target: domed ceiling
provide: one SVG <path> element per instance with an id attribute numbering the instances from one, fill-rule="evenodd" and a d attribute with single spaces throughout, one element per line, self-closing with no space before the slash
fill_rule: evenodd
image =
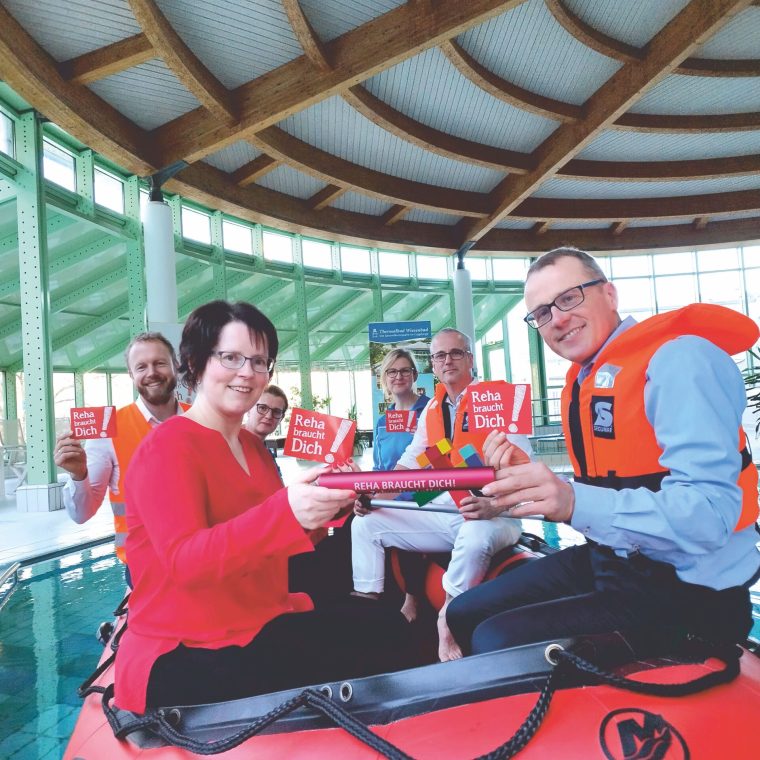
<path id="1" fill-rule="evenodd" d="M 47 118 L 125 169 L 143 176 L 177 171 L 167 188 L 240 217 L 286 229 L 382 246 L 448 252 L 470 248 L 497 253 L 539 251 L 567 242 L 594 250 L 636 249 L 742 241 L 760 237 L 760 2 L 753 0 L 419 0 L 143 0 L 0 0 L 0 77 Z"/>

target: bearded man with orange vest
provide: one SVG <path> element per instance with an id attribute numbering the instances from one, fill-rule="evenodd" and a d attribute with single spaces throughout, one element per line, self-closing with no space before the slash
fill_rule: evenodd
<path id="1" fill-rule="evenodd" d="M 486 574 L 492 557 L 500 550 L 516 543 L 521 533 L 520 521 L 511 518 L 489 498 L 474 496 L 466 497 L 458 511 L 448 492 L 431 501 L 430 506 L 448 507 L 453 511 L 446 513 L 387 509 L 369 511 L 357 505 L 354 512 L 365 519 L 354 519 L 352 523 L 352 560 L 355 595 L 377 597 L 384 590 L 385 548 L 392 547 L 422 553 L 452 552 L 451 560 L 442 582 L 447 597 L 438 617 L 439 657 L 443 661 L 459 658 L 463 654 L 446 626 L 445 611 L 451 599 L 479 583 Z M 398 470 L 419 468 L 416 457 L 444 437 L 453 443 L 452 463 L 456 464 L 457 451 L 469 443 L 481 453 L 487 431 L 470 432 L 466 412 L 467 389 L 474 383 L 472 346 L 467 335 L 451 328 L 445 328 L 435 335 L 431 343 L 431 356 L 434 373 L 440 381 L 434 396 L 421 413 L 414 437 L 394 468 Z M 528 461 L 532 450 L 526 436 L 509 435 L 515 446 L 511 454 L 516 461 Z"/>
<path id="2" fill-rule="evenodd" d="M 476 653 L 571 636 L 631 630 L 669 638 L 695 637 L 714 642 L 743 642 L 752 626 L 749 588 L 760 575 L 760 556 L 757 551 L 758 477 L 741 423 L 747 397 L 741 375 L 731 356 L 751 349 L 760 334 L 756 322 L 731 309 L 708 304 L 694 304 L 638 322 L 629 317 L 620 321 L 617 292 L 592 256 L 576 249 L 560 248 L 541 256 L 529 269 L 525 287 L 526 321 L 555 353 L 572 362 L 562 396 L 562 419 L 574 472 L 574 482 L 565 482 L 539 462 L 504 468 L 511 445 L 495 432 L 485 443 L 486 458 L 497 470 L 497 480 L 483 489 L 514 516 L 570 523 L 587 541 L 522 566 L 458 597 L 448 608 L 448 623 L 462 649 Z"/>
<path id="3" fill-rule="evenodd" d="M 133 338 L 125 350 L 125 363 L 139 397 L 135 402 L 117 410 L 117 436 L 113 439 L 94 439 L 86 442 L 86 447 L 72 437 L 72 431 L 65 431 L 57 437 L 54 453 L 55 463 L 70 474 L 62 493 L 69 517 L 80 525 L 93 517 L 102 503 L 108 488 L 114 517 L 115 547 L 118 558 L 126 563 L 124 546 L 127 530 L 123 493 L 124 477 L 133 453 L 146 435 L 161 422 L 183 411 L 184 406 L 175 397 L 177 363 L 173 346 L 164 336 L 156 332 L 145 332 Z"/>

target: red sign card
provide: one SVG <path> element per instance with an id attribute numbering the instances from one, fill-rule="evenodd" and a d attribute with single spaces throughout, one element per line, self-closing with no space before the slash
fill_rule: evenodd
<path id="1" fill-rule="evenodd" d="M 116 414 L 114 405 L 103 407 L 93 407 L 71 408 L 70 412 L 71 428 L 74 438 L 81 440 L 103 438 L 114 438 L 117 434 Z"/>
<path id="2" fill-rule="evenodd" d="M 529 384 L 511 384 L 504 381 L 479 382 L 468 390 L 469 430 L 502 430 L 509 433 L 528 434 L 532 433 L 532 411 Z"/>
<path id="3" fill-rule="evenodd" d="M 387 432 L 398 432 L 413 433 L 417 428 L 417 413 L 413 410 L 388 410 L 386 413 L 386 428 Z"/>
<path id="4" fill-rule="evenodd" d="M 344 463 L 352 456 L 356 426 L 356 422 L 346 419 L 297 408 L 293 408 L 284 450 L 285 455 L 324 463 L 335 464 Z"/>

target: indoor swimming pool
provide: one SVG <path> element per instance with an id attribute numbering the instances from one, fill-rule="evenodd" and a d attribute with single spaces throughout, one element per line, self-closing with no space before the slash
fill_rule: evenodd
<path id="1" fill-rule="evenodd" d="M 124 594 L 123 568 L 113 553 L 113 544 L 109 542 L 20 568 L 16 587 L 9 593 L 10 583 L 0 590 L 0 626 L 0 759 L 5 760 L 58 760 L 62 755 L 80 709 L 77 688 L 95 667 L 103 649 L 95 635 L 100 622 L 108 620 Z M 546 524 L 545 539 L 557 547 L 577 542 L 576 533 L 565 526 Z M 754 639 L 760 639 L 760 587 L 759 583 L 753 590 Z M 542 524 L 533 521 L 525 528 L 540 533 Z"/>

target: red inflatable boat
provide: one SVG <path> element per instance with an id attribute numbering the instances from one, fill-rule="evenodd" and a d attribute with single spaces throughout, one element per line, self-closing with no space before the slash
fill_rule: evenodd
<path id="1" fill-rule="evenodd" d="M 170 706 L 138 716 L 113 705 L 113 666 L 109 662 L 125 620 L 122 613 L 96 673 L 83 685 L 84 704 L 64 757 L 69 760 L 113 760 L 136 757 L 169 760 L 207 756 L 285 760 L 300 758 L 429 758 L 433 760 L 472 758 L 520 758 L 640 760 L 751 760 L 760 756 L 755 722 L 760 714 L 760 659 L 754 652 L 737 647 L 711 648 L 699 641 L 650 640 L 631 634 L 545 642 L 387 674 L 201 706 Z"/>

